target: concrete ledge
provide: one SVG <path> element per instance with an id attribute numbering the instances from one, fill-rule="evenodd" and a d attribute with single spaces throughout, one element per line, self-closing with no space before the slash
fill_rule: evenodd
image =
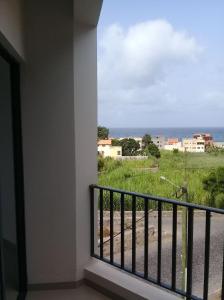
<path id="1" fill-rule="evenodd" d="M 92 286 L 99 290 L 101 289 L 103 293 L 105 293 L 109 296 L 114 299 L 142 300 L 178 300 L 183 299 L 179 296 L 177 296 L 164 289 L 155 286 L 128 273 L 101 261 L 96 259 L 92 258 L 90 263 L 85 269 L 85 279 L 90 282 Z"/>
<path id="2" fill-rule="evenodd" d="M 32 284 L 28 284 L 28 291 L 40 291 L 55 290 L 72 289 L 74 289 L 80 287 L 84 282 L 84 280 L 79 280 L 81 281 L 73 282 L 67 282 L 49 283 L 44 283 Z"/>

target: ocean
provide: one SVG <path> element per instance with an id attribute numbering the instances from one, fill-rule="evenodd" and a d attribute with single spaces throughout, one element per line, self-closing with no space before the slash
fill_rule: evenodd
<path id="1" fill-rule="evenodd" d="M 213 137 L 214 141 L 220 142 L 224 142 L 224 127 L 216 127 L 218 128 L 212 127 L 195 127 L 183 128 L 179 127 L 181 128 L 109 128 L 109 136 L 114 138 L 131 137 L 141 137 L 145 135 L 146 133 L 152 135 L 150 136 L 155 136 L 160 135 L 165 137 L 166 138 L 176 137 L 180 139 L 186 138 L 190 138 L 195 133 L 210 133 Z"/>

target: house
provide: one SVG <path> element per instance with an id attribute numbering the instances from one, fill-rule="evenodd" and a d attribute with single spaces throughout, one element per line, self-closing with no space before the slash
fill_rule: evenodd
<path id="1" fill-rule="evenodd" d="M 164 146 L 164 150 L 168 150 L 171 151 L 175 150 L 175 149 L 179 151 L 184 152 L 184 148 L 182 144 L 182 142 L 178 142 L 178 143 L 169 144 L 165 144 Z"/>
<path id="2" fill-rule="evenodd" d="M 174 209 L 172 251 L 172 294 L 165 289 L 161 281 L 161 269 L 162 203 L 157 197 L 153 201 L 158 201 L 158 268 L 156 285 L 151 285 L 148 276 L 148 201 L 152 201 L 148 196 L 138 195 L 145 203 L 145 214 L 144 275 L 140 279 L 135 267 L 136 257 L 136 194 L 120 191 L 116 192 L 121 202 L 121 265 L 117 266 L 113 260 L 113 188 L 96 187 L 100 192 L 95 191 L 97 179 L 97 156 L 96 149 L 97 127 L 97 26 L 102 4 L 101 0 L 5 0 L 0 2 L 0 78 L 1 148 L 0 237 L 0 300 L 26 299 L 31 300 L 102 299 L 132 299 L 175 300 L 180 299 L 176 285 L 176 252 L 177 202 L 168 202 Z M 127 270 L 124 266 L 124 205 L 125 197 L 132 201 L 132 270 Z M 192 293 L 193 214 L 195 207 L 191 204 L 185 204 L 188 213 L 187 292 L 183 295 L 193 300 Z M 110 236 L 112 236 L 110 246 L 110 260 L 104 257 L 103 248 L 103 198 L 109 194 L 110 206 Z M 209 264 L 205 262 L 205 296 L 208 285 Z M 97 227 L 100 224 L 100 256 L 96 255 L 94 250 L 98 247 Z M 206 232 L 209 233 L 209 214 L 215 210 L 206 208 Z M 208 261 L 210 247 L 206 247 L 204 262 Z M 97 220 L 98 196 L 99 196 L 100 221 Z M 205 245 L 210 245 L 207 233 Z"/>
<path id="3" fill-rule="evenodd" d="M 210 146 L 214 145 L 213 144 L 213 138 L 211 134 L 209 133 L 195 133 L 194 135 L 193 133 L 193 138 L 196 139 L 203 139 L 205 142 L 205 147 Z"/>
<path id="4" fill-rule="evenodd" d="M 183 139 L 183 148 L 188 152 L 193 152 L 197 153 L 201 152 L 205 152 L 205 140 L 199 137 L 197 138 L 189 138 Z"/>
<path id="5" fill-rule="evenodd" d="M 168 138 L 166 144 L 169 145 L 173 145 L 179 143 L 179 139 L 177 138 Z"/>
<path id="6" fill-rule="evenodd" d="M 112 140 L 110 139 L 106 140 L 99 140 L 97 143 L 97 144 L 98 155 L 101 155 L 103 157 L 107 157 L 118 158 L 122 156 L 122 147 L 120 146 L 112 146 Z"/>
<path id="7" fill-rule="evenodd" d="M 165 143 L 165 137 L 163 136 L 155 136 L 151 138 L 153 139 L 152 140 L 155 145 L 160 149 L 164 149 Z"/>

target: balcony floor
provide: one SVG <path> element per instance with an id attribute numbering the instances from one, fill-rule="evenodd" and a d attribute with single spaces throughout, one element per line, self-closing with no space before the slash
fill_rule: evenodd
<path id="1" fill-rule="evenodd" d="M 83 285 L 78 288 L 73 290 L 64 290 L 44 291 L 35 291 L 29 292 L 26 299 L 29 300 L 75 300 L 73 299 L 85 300 L 89 299 L 94 300 L 107 300 L 111 299 L 107 297 L 97 291 L 86 285 Z"/>

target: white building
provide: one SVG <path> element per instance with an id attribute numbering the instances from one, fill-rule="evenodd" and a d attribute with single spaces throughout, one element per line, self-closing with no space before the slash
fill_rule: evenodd
<path id="1" fill-rule="evenodd" d="M 205 141 L 203 139 L 199 138 L 185 138 L 187 139 L 183 139 L 183 142 L 182 140 L 184 150 L 188 151 L 186 152 L 191 152 L 196 153 L 205 152 Z"/>
<path id="2" fill-rule="evenodd" d="M 169 144 L 165 144 L 164 146 L 164 150 L 172 151 L 176 149 L 177 150 L 183 152 L 184 152 L 184 148 L 182 144 L 182 142 L 176 142 L 178 143 Z"/>
<path id="3" fill-rule="evenodd" d="M 120 146 L 112 146 L 112 140 L 110 139 L 106 140 L 100 140 L 97 142 L 98 150 L 98 155 L 100 155 L 104 157 L 108 157 L 117 158 L 122 157 L 122 147 Z"/>
<path id="4" fill-rule="evenodd" d="M 156 136 L 152 137 L 152 140 L 155 145 L 161 150 L 162 149 L 164 149 L 165 145 L 165 137 L 163 136 Z"/>

